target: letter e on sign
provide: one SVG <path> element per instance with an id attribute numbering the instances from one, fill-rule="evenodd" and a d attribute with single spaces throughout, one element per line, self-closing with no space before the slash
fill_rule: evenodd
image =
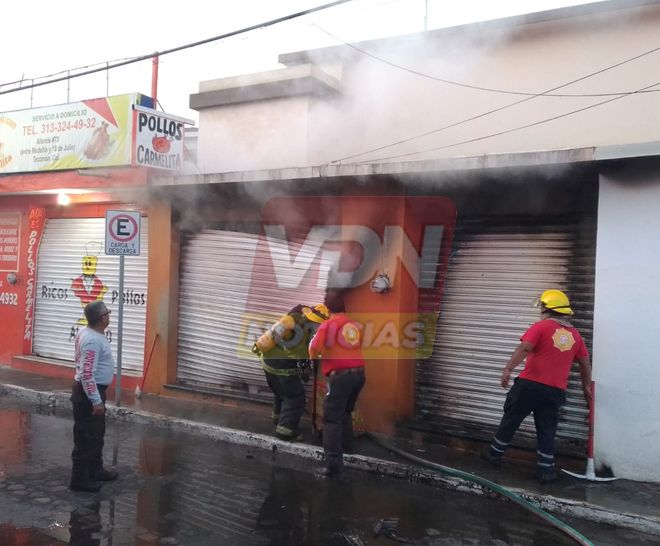
<path id="1" fill-rule="evenodd" d="M 140 255 L 140 236 L 141 216 L 139 212 L 135 211 L 126 211 L 108 210 L 106 213 L 105 246 L 105 253 L 108 255 L 129 255 L 136 256 Z"/>

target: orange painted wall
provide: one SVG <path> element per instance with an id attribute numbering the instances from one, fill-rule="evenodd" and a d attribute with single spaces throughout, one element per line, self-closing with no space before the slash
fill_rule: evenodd
<path id="1" fill-rule="evenodd" d="M 425 227 L 436 223 L 447 224 L 441 261 L 446 267 L 456 209 L 449 200 L 435 196 L 426 197 L 398 195 L 360 195 L 358 190 L 339 196 L 321 196 L 273 199 L 264 209 L 263 223 L 285 224 L 288 237 L 305 237 L 313 225 L 343 225 L 342 239 L 350 242 L 352 226 L 364 226 L 374 231 L 382 241 L 386 226 L 400 226 L 419 254 Z M 409 350 L 393 345 L 388 351 L 367 353 L 367 382 L 358 402 L 358 410 L 364 420 L 367 429 L 388 434 L 392 432 L 396 422 L 413 417 L 415 406 L 415 382 L 416 360 Z M 419 289 L 400 259 L 396 259 L 393 271 L 386 271 L 394 282 L 391 290 L 385 294 L 378 294 L 371 291 L 369 280 L 345 293 L 347 312 L 361 322 L 373 319 L 377 327 L 389 320 L 400 333 L 403 325 L 419 312 Z M 354 271 L 362 263 L 363 253 L 357 243 L 332 243 L 333 250 L 342 250 L 341 271 Z M 441 299 L 442 283 L 432 289 L 434 298 Z M 403 244 L 402 240 L 397 247 L 391 247 L 393 256 L 400 255 Z M 383 267 L 388 263 L 387 257 L 381 256 Z"/>
<path id="2" fill-rule="evenodd" d="M 179 271 L 180 249 L 179 233 L 173 224 L 171 206 L 165 202 L 153 202 L 150 206 L 149 238 L 150 244 L 148 281 L 149 293 L 147 304 L 145 347 L 145 369 L 144 392 L 161 393 L 165 383 L 174 383 L 176 379 Z"/>
<path id="3" fill-rule="evenodd" d="M 365 422 L 366 430 L 391 434 L 397 421 L 411 416 L 414 408 L 414 360 L 402 359 L 398 351 L 393 350 L 393 358 L 368 359 L 366 369 L 367 382 L 360 396 L 357 408 Z M 403 309 L 413 307 L 417 300 L 416 288 L 407 276 L 402 277 L 400 262 L 395 272 L 387 272 L 395 280 L 390 291 L 384 294 L 372 293 L 369 282 L 350 290 L 346 297 L 346 305 L 348 314 L 397 316 Z M 375 197 L 351 195 L 342 200 L 342 226 L 361 225 L 371 227 L 382 239 L 386 225 L 404 225 L 405 197 L 401 196 Z"/>
<path id="4" fill-rule="evenodd" d="M 456 210 L 452 202 L 442 197 L 372 196 L 352 195 L 342 201 L 342 224 L 348 226 L 356 224 L 370 226 L 383 239 L 385 226 L 401 226 L 410 241 L 420 255 L 426 225 L 445 224 L 440 256 L 441 265 L 436 273 L 436 286 L 428 290 L 432 293 L 431 298 L 439 304 L 444 288 L 444 275 L 447 266 L 456 216 Z M 360 396 L 358 408 L 369 430 L 390 434 L 397 422 L 413 417 L 415 409 L 416 359 L 400 346 L 397 350 L 392 350 L 393 358 L 367 359 L 367 382 Z M 374 313 L 393 317 L 400 331 L 411 316 L 420 312 L 420 289 L 401 260 L 397 258 L 395 271 L 386 271 L 393 281 L 391 290 L 384 294 L 372 292 L 369 282 L 351 290 L 346 297 L 347 311 L 351 313 Z M 395 255 L 401 256 L 402 244 L 391 249 Z M 432 311 L 437 314 L 438 306 Z"/>

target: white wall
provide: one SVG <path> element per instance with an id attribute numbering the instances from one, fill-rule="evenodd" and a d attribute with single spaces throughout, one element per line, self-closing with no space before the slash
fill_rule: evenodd
<path id="1" fill-rule="evenodd" d="M 655 170 L 646 168 L 643 174 L 631 169 L 601 176 L 599 196 L 593 353 L 593 367 L 596 384 L 596 400 L 595 457 L 597 466 L 603 464 L 610 466 L 616 476 L 635 480 L 660 482 L 660 167 Z"/>
<path id="2" fill-rule="evenodd" d="M 307 115 L 310 99 L 306 96 L 295 97 L 259 102 L 242 103 L 204 110 L 200 114 L 198 153 L 198 164 L 201 172 L 225 172 L 298 166 L 307 154 Z"/>

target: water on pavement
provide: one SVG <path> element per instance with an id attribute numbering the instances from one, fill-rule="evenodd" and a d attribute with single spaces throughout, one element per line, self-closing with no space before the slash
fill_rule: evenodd
<path id="1" fill-rule="evenodd" d="M 447 491 L 437 488 L 348 470 L 340 479 L 329 480 L 315 477 L 316 463 L 275 452 L 253 450 L 167 429 L 108 421 L 105 450 L 106 465 L 116 464 L 121 479 L 105 485 L 99 494 L 71 492 L 68 487 L 72 441 L 72 420 L 68 410 L 47 411 L 6 398 L 0 401 L 0 546 L 117 546 L 185 545 L 196 546 L 239 545 L 343 545 L 394 544 L 397 538 L 419 545 L 529 545 L 544 546 L 572 544 L 570 540 L 512 504 L 497 499 Z M 651 545 L 658 538 L 581 521 L 569 522 L 599 545 Z M 375 534 L 379 526 L 381 530 L 393 529 L 393 534 Z"/>

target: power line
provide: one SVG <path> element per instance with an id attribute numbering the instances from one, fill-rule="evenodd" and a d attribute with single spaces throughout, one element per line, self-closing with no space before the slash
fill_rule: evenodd
<path id="1" fill-rule="evenodd" d="M 49 80 L 44 82 L 33 83 L 29 85 L 7 90 L 0 91 L 0 95 L 12 93 L 59 82 L 125 66 L 153 58 L 157 56 L 162 56 L 166 55 L 231 37 L 262 28 L 266 28 L 283 22 L 349 2 L 353 0 L 337 0 L 335 1 L 265 22 L 217 36 L 186 44 L 159 52 L 139 56 L 117 63 L 94 69 L 88 70 L 83 72 Z"/>
<path id="2" fill-rule="evenodd" d="M 404 66 L 383 58 L 374 54 L 346 41 L 327 30 L 317 24 L 311 24 L 337 41 L 353 49 L 363 55 L 394 68 L 425 78 L 455 86 L 476 90 L 504 94 L 533 97 L 537 97 L 541 95 L 549 97 L 574 98 L 593 97 L 604 97 L 619 96 L 625 94 L 639 93 L 660 92 L 660 89 L 655 90 L 637 91 L 628 91 L 601 93 L 537 93 L 502 89 L 480 86 L 475 85 L 439 77 Z M 607 70 L 643 57 L 656 52 L 660 51 L 660 47 L 657 47 L 625 60 L 604 70 Z"/>
<path id="3" fill-rule="evenodd" d="M 476 120 L 526 102 L 542 96 L 549 96 L 554 91 L 571 85 L 600 74 L 618 67 L 660 50 L 660 47 L 652 49 L 596 71 L 559 85 L 537 94 L 532 95 L 513 102 L 446 125 L 439 128 L 399 140 L 394 142 L 330 161 L 330 163 L 337 163 L 382 150 L 447 130 L 454 127 Z M 615 95 L 614 98 L 620 98 L 640 93 L 655 86 L 648 86 L 641 90 L 637 90 L 620 93 Z"/>
<path id="4" fill-rule="evenodd" d="M 362 161 L 355 162 L 355 164 L 371 163 L 377 161 L 382 161 L 392 159 L 396 159 L 424 153 L 446 149 L 499 136 L 535 126 L 566 117 L 581 112 L 627 97 L 644 90 L 660 85 L 660 81 L 628 93 L 602 101 L 597 103 L 548 118 L 491 134 L 473 138 L 450 144 L 412 152 Z"/>
<path id="5" fill-rule="evenodd" d="M 123 58 L 100 62 L 59 71 L 51 74 L 27 78 L 26 79 L 24 74 L 21 79 L 10 82 L 1 83 L 0 88 L 12 85 L 21 85 L 22 82 L 38 80 L 49 78 L 62 74 L 67 74 L 75 71 L 102 65 L 107 66 L 108 64 L 135 58 L 136 57 L 125 57 Z M 22 87 L 21 90 L 25 89 L 29 89 L 29 87 Z"/>

